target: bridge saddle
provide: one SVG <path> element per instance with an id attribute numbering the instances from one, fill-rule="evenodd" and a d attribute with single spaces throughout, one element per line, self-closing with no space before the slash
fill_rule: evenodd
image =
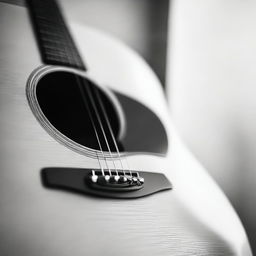
<path id="1" fill-rule="evenodd" d="M 142 188 L 144 183 L 144 178 L 140 176 L 139 172 L 135 171 L 113 170 L 102 170 L 96 169 L 98 170 L 92 170 L 90 175 L 89 176 L 89 180 L 87 179 L 92 188 L 97 189 L 104 190 L 108 190 L 120 192 L 126 192 L 131 191 L 138 190 Z"/>

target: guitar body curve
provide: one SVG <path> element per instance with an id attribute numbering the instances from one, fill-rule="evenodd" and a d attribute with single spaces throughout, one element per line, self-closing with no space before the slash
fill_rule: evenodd
<path id="1" fill-rule="evenodd" d="M 134 100 L 150 110 L 159 118 L 167 134 L 168 146 L 166 153 L 162 155 L 154 154 L 123 154 L 132 169 L 148 172 L 164 173 L 173 185 L 173 190 L 163 191 L 143 198 L 124 200 L 81 195 L 65 191 L 45 188 L 41 182 L 40 171 L 47 167 L 99 168 L 97 159 L 77 150 L 73 150 L 57 140 L 38 122 L 30 107 L 26 93 L 26 86 L 33 71 L 42 65 L 33 33 L 29 20 L 27 10 L 23 7 L 0 3 L 0 27 L 2 34 L 0 41 L 1 56 L 0 73 L 0 111 L 1 115 L 0 122 L 0 216 L 1 238 L 0 245 L 1 255 L 53 255 L 57 256 L 74 255 L 78 256 L 87 255 L 162 255 L 252 255 L 245 232 L 236 214 L 227 199 L 201 166 L 185 148 L 171 124 L 165 99 L 157 78 L 140 57 L 117 41 L 97 31 L 74 24 L 70 25 L 82 56 L 91 68 L 83 74 L 96 80 L 98 84 Z"/>

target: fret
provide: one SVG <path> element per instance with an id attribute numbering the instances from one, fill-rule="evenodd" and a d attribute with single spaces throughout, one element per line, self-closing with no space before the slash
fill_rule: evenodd
<path id="1" fill-rule="evenodd" d="M 49 35 L 53 37 L 63 38 L 63 36 L 59 34 L 57 34 L 53 31 L 48 30 L 47 28 L 47 30 L 42 28 L 40 28 L 39 32 L 43 34 Z"/>
<path id="2" fill-rule="evenodd" d="M 54 51 L 49 51 L 48 50 L 47 55 L 54 56 L 57 58 L 66 58 L 67 57 L 66 54 L 64 54 Z"/>
<path id="3" fill-rule="evenodd" d="M 44 45 L 43 47 L 48 51 L 50 52 L 51 51 L 56 51 L 56 47 L 48 45 Z M 57 51 L 61 54 L 65 54 L 65 51 L 58 49 Z"/>
<path id="4" fill-rule="evenodd" d="M 42 59 L 45 64 L 54 65 L 61 65 L 80 69 L 81 70 L 86 70 L 85 66 L 81 58 L 73 40 L 70 34 L 57 4 L 54 0 L 27 0 L 27 2 L 30 12 L 31 19 L 33 24 L 39 47 Z"/>

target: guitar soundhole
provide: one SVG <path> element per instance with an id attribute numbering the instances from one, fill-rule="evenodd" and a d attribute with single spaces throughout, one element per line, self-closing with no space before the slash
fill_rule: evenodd
<path id="1" fill-rule="evenodd" d="M 78 75 L 63 71 L 59 72 L 55 72 L 49 73 L 41 78 L 36 87 L 36 96 L 40 107 L 44 115 L 52 125 L 61 133 L 73 141 L 89 148 L 96 150 L 108 151 L 108 145 L 111 151 L 115 152 L 116 150 L 111 133 L 111 129 L 114 137 L 117 142 L 119 150 L 123 152 L 123 148 L 121 144 L 118 140 L 118 136 L 120 129 L 120 123 L 118 115 L 114 105 L 108 95 L 87 79 Z M 108 118 L 109 125 L 107 122 Z"/>

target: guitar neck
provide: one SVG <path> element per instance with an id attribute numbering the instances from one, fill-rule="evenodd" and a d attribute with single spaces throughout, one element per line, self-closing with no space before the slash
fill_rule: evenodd
<path id="1" fill-rule="evenodd" d="M 35 32 L 39 47 L 42 59 L 45 64 L 54 65 L 58 65 L 76 68 L 82 70 L 86 70 L 85 66 L 81 58 L 73 40 L 66 25 L 63 17 L 57 4 L 54 0 L 27 0 L 27 2 Z"/>

